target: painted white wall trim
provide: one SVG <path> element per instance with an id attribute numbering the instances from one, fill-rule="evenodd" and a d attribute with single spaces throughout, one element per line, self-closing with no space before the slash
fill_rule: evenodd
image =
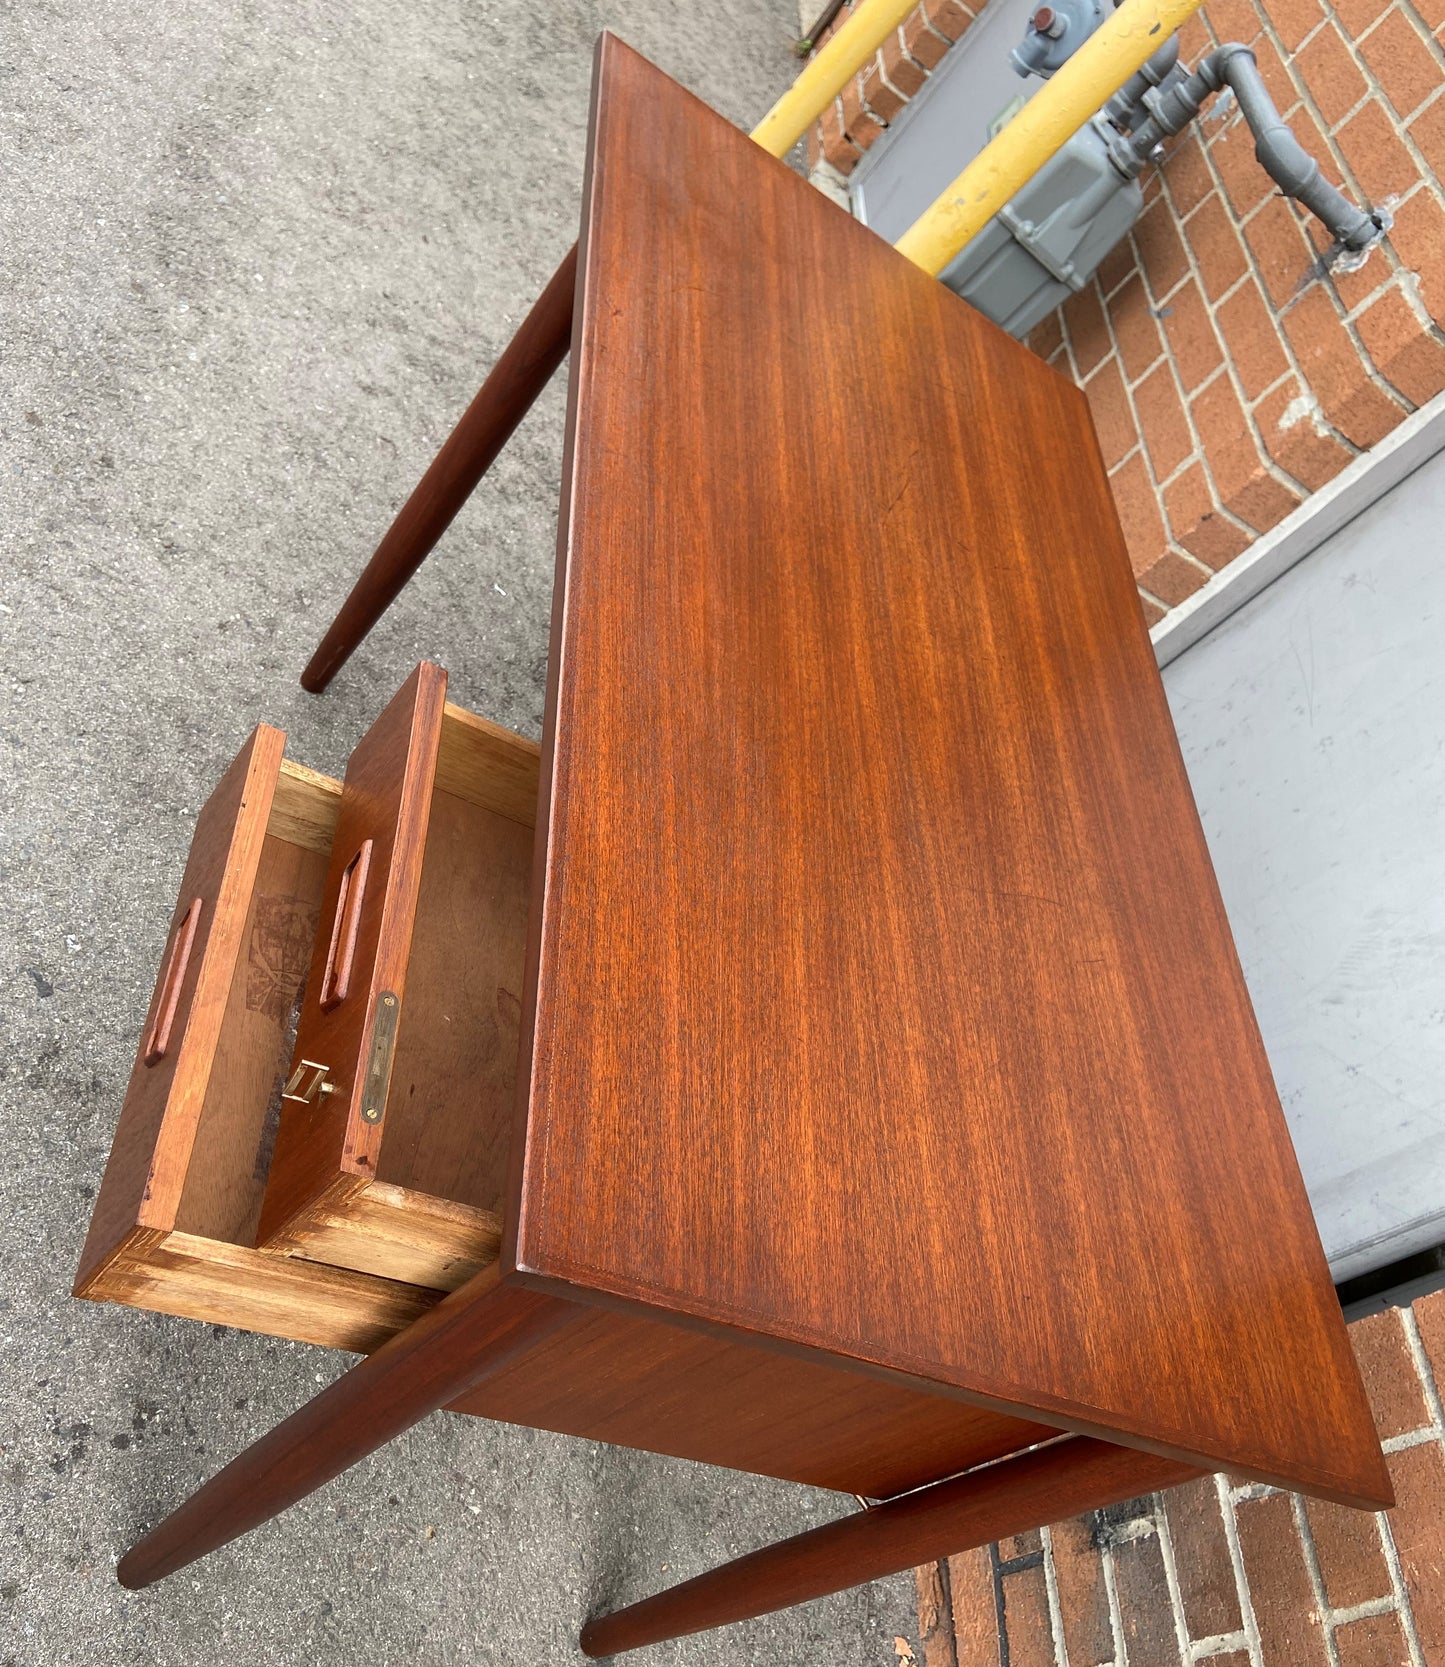
<path id="1" fill-rule="evenodd" d="M 1411 415 L 1374 448 L 1356 459 L 1335 479 L 1306 499 L 1295 511 L 1153 627 L 1150 634 L 1159 666 L 1167 665 L 1376 502 L 1445 447 L 1445 396 L 1444 392 Z"/>

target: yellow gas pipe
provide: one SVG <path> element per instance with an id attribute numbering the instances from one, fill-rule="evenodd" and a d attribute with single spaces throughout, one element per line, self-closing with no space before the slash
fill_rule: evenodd
<path id="1" fill-rule="evenodd" d="M 1126 0 L 985 147 L 895 245 L 903 255 L 936 276 L 1012 197 L 1017 193 L 1202 4 L 1202 0 Z"/>
<path id="2" fill-rule="evenodd" d="M 783 157 L 842 90 L 849 80 L 916 8 L 920 0 L 863 0 L 808 62 L 788 91 L 784 93 L 751 133 L 752 139 L 773 156 Z"/>

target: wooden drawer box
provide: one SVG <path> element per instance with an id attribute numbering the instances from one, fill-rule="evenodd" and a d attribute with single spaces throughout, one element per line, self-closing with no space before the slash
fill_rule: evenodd
<path id="1" fill-rule="evenodd" d="M 445 672 L 424 663 L 352 753 L 297 1034 L 291 1097 L 284 1104 L 257 1239 L 270 1250 L 449 1290 L 497 1258 L 514 1102 L 537 782 L 537 748 L 445 703 Z"/>
<path id="2" fill-rule="evenodd" d="M 263 724 L 254 732 L 201 811 L 160 971 L 77 1276 L 76 1294 L 349 1349 L 371 1350 L 497 1254 L 514 1082 L 537 771 L 536 746 L 445 703 L 445 672 L 421 666 L 355 751 L 344 786 L 284 758 L 285 735 Z M 390 1053 L 389 1096 L 367 1098 L 359 1062 Z M 394 1052 L 373 1041 L 377 1011 L 390 1018 Z"/>

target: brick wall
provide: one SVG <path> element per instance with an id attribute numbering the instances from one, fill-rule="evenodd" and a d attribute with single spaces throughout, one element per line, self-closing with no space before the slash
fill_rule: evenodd
<path id="1" fill-rule="evenodd" d="M 1355 1322 L 1351 1334 L 1387 1454 L 1397 1498 L 1395 1510 L 1375 1516 L 1216 1476 L 917 1570 L 922 1667 L 1187 1667 L 1204 1660 L 1214 1667 L 1441 1667 L 1445 1662 L 1445 1437 L 1439 1387 L 1445 1380 L 1445 1295 L 1443 1291 L 1405 1311 L 1395 1309 Z"/>
<path id="2" fill-rule="evenodd" d="M 1331 180 L 1390 220 L 1388 238 L 1352 270 L 1320 265 L 1326 234 L 1278 193 L 1253 159 L 1252 138 L 1233 104 L 1172 141 L 1164 165 L 1144 175 L 1146 206 L 1132 236 L 1107 258 L 1093 282 L 1032 334 L 1031 346 L 1086 388 L 1150 622 L 1178 604 L 1445 386 L 1445 204 L 1437 169 L 1445 157 L 1445 0 L 1213 0 L 1182 33 L 1184 58 L 1191 63 L 1217 41 L 1251 43 L 1272 96 Z M 962 0 L 927 0 L 825 117 L 810 140 L 810 155 L 848 174 L 974 20 Z"/>

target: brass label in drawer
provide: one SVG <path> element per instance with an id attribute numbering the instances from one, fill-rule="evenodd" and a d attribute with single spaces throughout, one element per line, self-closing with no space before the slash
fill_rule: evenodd
<path id="1" fill-rule="evenodd" d="M 398 1031 L 400 1003 L 397 994 L 384 990 L 378 997 L 373 1021 L 372 1036 L 363 1083 L 362 1119 L 369 1124 L 379 1123 L 384 1115 Z"/>

